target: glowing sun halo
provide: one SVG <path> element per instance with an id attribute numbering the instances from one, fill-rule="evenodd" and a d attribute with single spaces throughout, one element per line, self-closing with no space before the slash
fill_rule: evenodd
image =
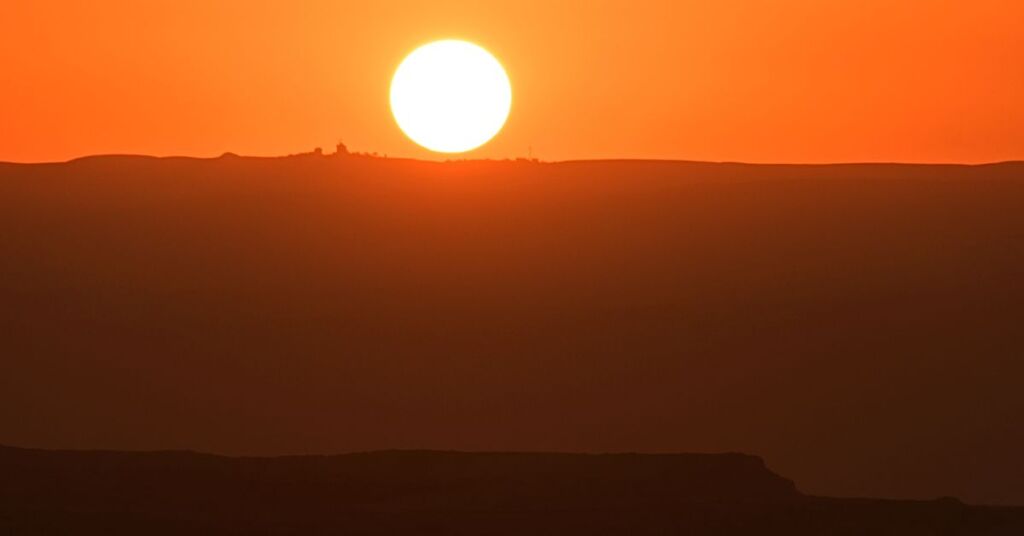
<path id="1" fill-rule="evenodd" d="M 509 78 L 496 58 L 479 46 L 459 39 L 431 42 L 415 50 L 402 61 L 393 77 L 390 90 L 391 109 L 395 119 L 402 131 L 416 143 L 430 150 L 445 153 L 459 153 L 474 149 L 486 143 L 501 130 L 509 114 L 512 96 Z"/>

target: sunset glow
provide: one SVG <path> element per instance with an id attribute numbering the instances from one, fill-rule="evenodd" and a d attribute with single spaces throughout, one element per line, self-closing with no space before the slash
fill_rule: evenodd
<path id="1" fill-rule="evenodd" d="M 566 2 L 531 0 L 348 1 L 10 0 L 0 10 L 0 424 L 0 535 L 193 534 L 472 534 L 492 536 L 624 534 L 629 536 L 1024 535 L 1024 283 L 1024 0 L 669 0 Z"/>
<path id="2" fill-rule="evenodd" d="M 390 87 L 398 66 L 418 46 L 453 37 L 486 47 L 508 72 L 514 90 L 514 107 L 500 134 L 467 157 L 503 159 L 533 155 L 545 160 L 644 158 L 758 162 L 990 162 L 1019 159 L 1024 145 L 1024 32 L 1020 32 L 1024 3 L 1005 0 L 940 3 L 929 0 L 834 2 L 784 0 L 777 2 L 651 0 L 624 8 L 618 3 L 577 4 L 528 1 L 343 2 L 320 0 L 302 2 L 221 0 L 207 3 L 43 0 L 6 2 L 0 21 L 0 61 L 5 67 L 0 92 L 0 161 L 49 161 L 106 153 L 213 156 L 229 151 L 245 155 L 273 156 L 333 147 L 340 138 L 353 150 L 424 159 L 447 158 L 410 141 L 396 125 L 390 103 Z"/>

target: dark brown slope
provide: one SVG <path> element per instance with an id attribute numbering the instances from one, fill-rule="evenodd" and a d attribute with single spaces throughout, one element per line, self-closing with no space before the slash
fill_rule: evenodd
<path id="1" fill-rule="evenodd" d="M 0 167 L 0 442 L 64 448 L 195 449 L 244 455 L 412 448 L 477 450 L 757 452 L 815 494 L 932 498 L 947 494 L 975 502 L 1024 503 L 1024 402 L 1019 383 L 1024 374 L 1024 166 L 762 166 L 665 162 L 449 163 L 319 158 L 199 160 L 101 156 L 63 164 Z"/>
<path id="2" fill-rule="evenodd" d="M 823 499 L 803 496 L 789 482 L 766 469 L 759 458 L 737 454 L 605 455 L 400 451 L 328 456 L 265 458 L 228 458 L 185 452 L 41 451 L 0 447 L 0 529 L 14 534 L 328 534 L 571 534 L 816 535 L 1009 535 L 1024 530 L 1024 509 L 970 507 L 953 500 L 926 502 Z"/>

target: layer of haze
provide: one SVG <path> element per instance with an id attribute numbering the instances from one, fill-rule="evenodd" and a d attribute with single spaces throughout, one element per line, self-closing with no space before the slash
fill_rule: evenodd
<path id="1" fill-rule="evenodd" d="M 935 1 L 931 0 L 865 0 L 697 1 L 553 3 L 549 2 L 407 1 L 349 3 L 326 0 L 243 2 L 13 0 L 5 3 L 0 23 L 0 161 L 51 161 L 98 153 L 217 155 L 225 151 L 259 155 L 284 154 L 331 146 L 341 137 L 354 149 L 401 156 L 434 157 L 403 137 L 388 110 L 388 79 L 404 55 L 422 43 L 451 36 L 473 40 L 503 60 L 514 84 L 513 112 L 503 133 L 471 157 L 524 157 L 532 146 L 536 156 L 549 160 L 611 157 L 804 162 L 845 161 L 997 161 L 1024 157 L 1024 4 L 1016 0 Z"/>

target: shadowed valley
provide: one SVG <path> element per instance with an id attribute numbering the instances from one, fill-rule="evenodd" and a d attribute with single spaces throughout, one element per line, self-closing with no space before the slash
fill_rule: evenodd
<path id="1" fill-rule="evenodd" d="M 810 494 L 931 499 L 949 494 L 973 503 L 1024 504 L 1024 400 L 1019 395 L 1024 353 L 1024 165 L 952 166 L 882 165 L 792 166 L 629 161 L 564 162 L 431 162 L 310 155 L 278 159 L 95 157 L 57 164 L 0 164 L 0 443 L 44 448 L 192 449 L 240 456 L 406 449 L 595 452 L 755 452 Z M 264 462 L 168 454 L 168 462 L 249 469 Z"/>

